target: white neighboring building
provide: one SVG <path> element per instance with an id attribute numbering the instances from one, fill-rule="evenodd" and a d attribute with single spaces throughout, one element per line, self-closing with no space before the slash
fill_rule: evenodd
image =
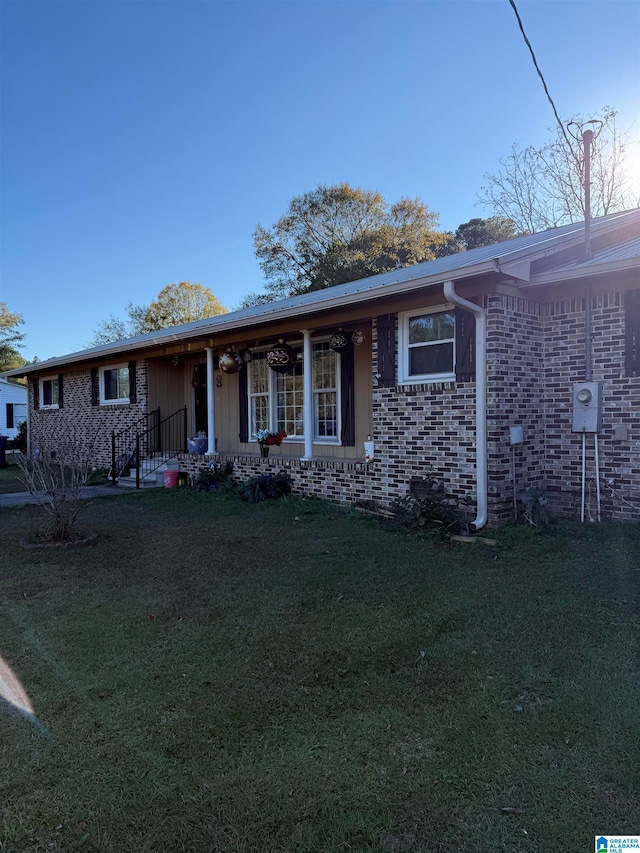
<path id="1" fill-rule="evenodd" d="M 17 436 L 19 424 L 27 419 L 27 399 L 28 391 L 26 386 L 0 377 L 0 435 L 13 439 Z"/>

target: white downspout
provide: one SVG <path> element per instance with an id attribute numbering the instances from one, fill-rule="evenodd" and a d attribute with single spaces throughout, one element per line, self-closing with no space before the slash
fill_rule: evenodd
<path id="1" fill-rule="evenodd" d="M 472 523 L 476 531 L 481 528 L 487 523 L 488 496 L 487 421 L 487 370 L 486 347 L 487 332 L 486 313 L 484 309 L 458 295 L 455 291 L 455 283 L 447 280 L 444 284 L 444 294 L 447 301 L 473 314 L 476 322 L 475 360 L 476 374 L 476 471 L 477 497 L 477 514 L 475 519 Z"/>
<path id="2" fill-rule="evenodd" d="M 313 428 L 314 424 L 313 413 L 313 372 L 312 355 L 311 330 L 302 330 L 303 338 L 303 406 L 304 454 L 301 460 L 308 461 L 313 460 Z"/>
<path id="3" fill-rule="evenodd" d="M 206 347 L 206 379 L 207 401 L 207 434 L 208 440 L 207 455 L 216 455 L 215 436 L 215 406 L 214 397 L 215 393 L 214 372 L 214 349 L 211 347 Z"/>

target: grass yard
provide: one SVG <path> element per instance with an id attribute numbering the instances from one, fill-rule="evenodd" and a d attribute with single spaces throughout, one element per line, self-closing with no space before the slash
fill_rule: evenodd
<path id="1" fill-rule="evenodd" d="M 478 544 L 447 546 L 320 503 L 289 500 L 256 505 L 180 488 L 90 501 L 82 527 L 100 534 L 97 547 L 23 552 L 17 542 L 39 519 L 36 506 L 2 510 L 0 564 L 0 653 L 24 685 L 45 732 L 4 703 L 0 709 L 0 852 L 63 851 L 261 853 L 454 853 L 590 851 L 596 834 L 640 834 L 640 526 L 554 526 L 548 535 L 524 526 L 501 531 L 496 548 Z"/>
<path id="2" fill-rule="evenodd" d="M 0 468 L 0 494 L 19 492 L 25 492 L 26 488 L 19 478 L 22 476 L 18 464 L 10 464 L 5 468 Z"/>

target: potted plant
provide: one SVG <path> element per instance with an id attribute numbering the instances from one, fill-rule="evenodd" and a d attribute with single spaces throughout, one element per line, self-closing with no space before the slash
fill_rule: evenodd
<path id="1" fill-rule="evenodd" d="M 270 449 L 273 446 L 281 446 L 283 439 L 287 437 L 286 431 L 274 432 L 265 429 L 257 431 L 256 438 L 260 446 L 260 450 L 262 458 L 268 458 Z"/>
<path id="2" fill-rule="evenodd" d="M 207 451 L 208 445 L 207 433 L 203 431 L 198 431 L 194 436 L 188 439 L 188 450 L 190 454 L 204 455 Z"/>

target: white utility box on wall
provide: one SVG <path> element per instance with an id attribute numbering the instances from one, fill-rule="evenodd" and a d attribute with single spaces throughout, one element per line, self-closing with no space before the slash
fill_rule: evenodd
<path id="1" fill-rule="evenodd" d="M 573 432 L 590 433 L 599 433 L 601 426 L 601 392 L 600 383 L 596 381 L 574 382 L 573 391 Z"/>

